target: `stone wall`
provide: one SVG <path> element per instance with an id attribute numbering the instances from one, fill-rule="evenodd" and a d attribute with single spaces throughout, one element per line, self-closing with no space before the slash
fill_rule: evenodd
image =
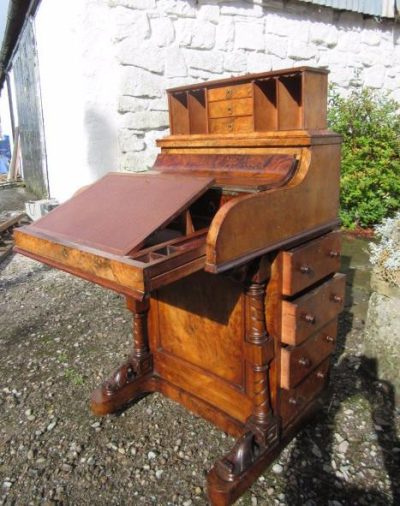
<path id="1" fill-rule="evenodd" d="M 399 372 L 400 354 L 400 286 L 392 286 L 378 277 L 375 271 L 372 277 L 371 282 L 371 288 L 372 292 L 369 300 L 367 317 L 366 319 L 364 341 L 364 352 L 367 357 L 376 360 L 378 376 L 380 379 L 389 382 L 393 387 L 397 405 L 400 406 L 400 376 Z"/>
<path id="2" fill-rule="evenodd" d="M 168 122 L 166 88 L 204 80 L 302 65 L 327 66 L 331 70 L 330 79 L 344 93 L 353 86 L 365 85 L 388 90 L 400 102 L 400 25 L 388 20 L 376 21 L 356 13 L 335 11 L 331 9 L 294 1 L 267 0 L 263 2 L 255 0 L 228 1 L 206 0 L 109 0 L 110 14 L 113 18 L 115 47 L 121 71 L 120 94 L 119 98 L 121 166 L 122 170 L 140 170 L 151 166 L 157 151 L 153 140 L 166 134 Z"/>

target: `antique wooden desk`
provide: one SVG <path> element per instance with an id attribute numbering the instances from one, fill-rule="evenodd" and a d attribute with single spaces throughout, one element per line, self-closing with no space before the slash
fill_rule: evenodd
<path id="1" fill-rule="evenodd" d="M 292 438 L 318 404 L 327 382 L 330 356 L 335 344 L 338 314 L 343 309 L 344 277 L 337 273 L 340 259 L 340 240 L 337 228 L 339 184 L 340 136 L 326 130 L 327 71 L 308 68 L 297 68 L 193 85 L 168 91 L 171 135 L 157 142 L 162 149 L 151 172 L 138 174 L 111 173 L 40 220 L 15 232 L 16 251 L 124 294 L 133 316 L 133 349 L 129 360 L 92 394 L 91 410 L 98 415 L 113 413 L 144 394 L 159 391 L 238 438 L 232 450 L 218 461 L 207 476 L 210 503 L 225 506 L 240 496 Z"/>

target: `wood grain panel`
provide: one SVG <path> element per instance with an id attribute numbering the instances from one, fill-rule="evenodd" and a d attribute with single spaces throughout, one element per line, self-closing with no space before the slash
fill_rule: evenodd
<path id="1" fill-rule="evenodd" d="M 244 423 L 250 415 L 252 410 L 252 402 L 246 395 L 228 383 L 215 376 L 208 374 L 203 370 L 192 365 L 177 357 L 160 352 L 156 352 L 154 356 L 156 372 L 170 383 L 214 406 L 240 422 Z"/>
<path id="2" fill-rule="evenodd" d="M 345 275 L 341 274 L 336 274 L 333 278 L 317 288 L 298 298 L 293 301 L 282 301 L 282 322 L 281 339 L 283 343 L 292 345 L 299 344 L 306 340 L 309 336 L 321 328 L 328 322 L 337 316 L 343 310 L 344 304 L 345 282 Z"/>
<path id="3" fill-rule="evenodd" d="M 298 170 L 288 184 L 281 188 L 269 190 L 230 201 L 218 211 L 211 224 L 207 238 L 207 251 L 206 270 L 213 272 L 221 272 L 266 252 L 281 247 L 291 239 L 310 236 L 314 230 L 322 235 L 324 228 L 329 230 L 336 227 L 339 199 L 339 177 L 340 145 L 315 146 L 309 150 L 305 149 L 302 154 Z"/>
<path id="4" fill-rule="evenodd" d="M 92 250 L 83 247 L 78 249 L 70 245 L 56 243 L 50 238 L 41 237 L 37 234 L 33 234 L 30 227 L 23 227 L 14 231 L 14 235 L 17 251 L 30 256 L 50 265 L 54 262 L 58 264 L 57 266 L 82 277 L 80 273 L 86 273 L 87 277 L 92 277 L 95 282 L 102 284 L 102 280 L 113 283 L 123 289 L 124 287 L 131 290 L 144 291 L 144 286 L 143 265 L 132 260 L 114 255 Z"/>
<path id="5" fill-rule="evenodd" d="M 314 398 L 323 390 L 327 383 L 329 366 L 329 359 L 327 359 L 301 383 L 296 388 L 289 390 L 281 390 L 280 399 L 280 414 L 285 425 L 301 413 Z"/>
<path id="6" fill-rule="evenodd" d="M 334 351 L 337 332 L 337 319 L 335 319 L 299 346 L 293 346 L 283 347 L 281 351 L 281 387 L 287 389 L 293 388 L 325 359 Z"/>
<path id="7" fill-rule="evenodd" d="M 333 232 L 289 251 L 283 252 L 283 285 L 282 289 L 283 295 L 291 296 L 310 286 L 319 280 L 328 275 L 339 270 L 340 266 L 340 258 L 341 236 L 340 232 Z"/>
<path id="8" fill-rule="evenodd" d="M 228 100 L 213 102 L 209 102 L 209 118 L 217 118 L 237 116 L 242 116 L 251 115 L 253 111 L 253 102 L 251 98 L 243 98 L 245 99 Z"/>
<path id="9" fill-rule="evenodd" d="M 240 117 L 224 118 L 219 118 L 209 119 L 209 133 L 229 133 L 248 132 L 252 131 L 253 127 L 253 116 L 238 116 Z"/>
<path id="10" fill-rule="evenodd" d="M 252 83 L 246 83 L 244 84 L 235 84 L 229 85 L 225 87 L 221 87 L 211 88 L 207 90 L 208 96 L 208 102 L 223 100 L 235 99 L 251 97 L 252 95 Z"/>
<path id="11" fill-rule="evenodd" d="M 158 348 L 167 352 L 203 369 L 212 374 L 237 385 L 242 388 L 244 384 L 243 371 L 243 343 L 244 339 L 243 300 L 241 286 L 226 277 L 217 277 L 203 272 L 199 272 L 158 291 L 153 296 L 153 300 L 157 302 L 158 326 Z"/>
<path id="12" fill-rule="evenodd" d="M 213 177 L 217 185 L 243 187 L 250 189 L 265 189 L 285 184 L 293 175 L 298 164 L 296 159 L 293 155 L 279 154 L 261 155 L 239 154 L 180 154 L 166 154 L 162 153 L 157 157 L 154 167 L 157 170 L 167 173 L 203 175 Z M 203 199 L 201 197 L 197 202 Z"/>

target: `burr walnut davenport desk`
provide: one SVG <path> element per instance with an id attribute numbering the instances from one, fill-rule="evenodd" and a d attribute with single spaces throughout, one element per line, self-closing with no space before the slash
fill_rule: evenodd
<path id="1" fill-rule="evenodd" d="M 327 383 L 330 357 L 335 343 L 338 315 L 343 308 L 344 276 L 337 274 L 340 258 L 340 240 L 337 227 L 339 185 L 340 137 L 326 129 L 327 71 L 318 69 L 298 68 L 222 80 L 168 90 L 171 135 L 157 142 L 161 150 L 151 172 L 137 174 L 111 173 L 78 194 L 40 220 L 15 232 L 16 251 L 123 294 L 133 315 L 133 349 L 129 359 L 92 395 L 91 406 L 93 413 L 103 415 L 117 411 L 147 393 L 158 391 L 235 436 L 238 440 L 229 453 L 218 460 L 208 474 L 208 494 L 212 505 L 229 505 L 243 493 L 301 427 L 307 417 L 317 407 Z"/>

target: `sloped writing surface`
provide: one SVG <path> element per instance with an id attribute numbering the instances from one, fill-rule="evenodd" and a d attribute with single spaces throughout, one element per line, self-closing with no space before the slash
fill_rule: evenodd
<path id="1" fill-rule="evenodd" d="M 182 176 L 153 173 L 138 173 L 134 174 L 118 173 L 109 173 L 97 182 L 58 207 L 42 218 L 28 227 L 45 233 L 50 237 L 88 246 L 107 252 L 123 256 L 140 245 L 151 234 L 164 226 L 178 215 L 211 186 L 214 180 L 210 177 Z"/>

